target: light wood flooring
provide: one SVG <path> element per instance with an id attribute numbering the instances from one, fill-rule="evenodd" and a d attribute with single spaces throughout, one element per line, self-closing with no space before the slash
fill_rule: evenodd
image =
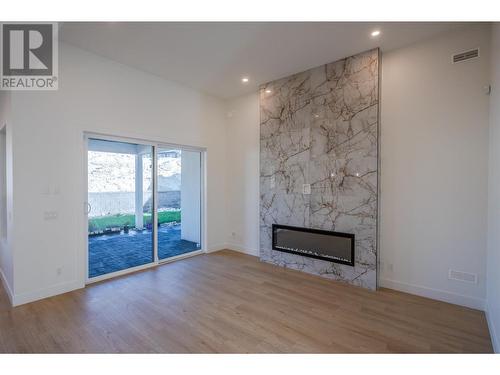
<path id="1" fill-rule="evenodd" d="M 226 250 L 206 255 L 202 255 L 88 286 L 84 289 L 14 308 L 10 307 L 6 293 L 0 285 L 0 352 L 110 353 L 119 352 L 139 353 L 146 352 L 173 353 L 331 353 L 486 352 L 493 352 L 484 312 L 384 289 L 374 292 L 259 262 L 257 258 Z"/>

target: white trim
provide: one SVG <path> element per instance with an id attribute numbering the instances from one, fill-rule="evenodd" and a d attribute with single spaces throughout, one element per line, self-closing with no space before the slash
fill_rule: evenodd
<path id="1" fill-rule="evenodd" d="M 207 246 L 206 250 L 204 251 L 207 253 L 211 253 L 216 252 L 222 250 L 228 249 L 228 245 L 226 244 L 219 244 L 215 245 Z"/>
<path id="2" fill-rule="evenodd" d="M 15 295 L 14 296 L 12 303 L 13 306 L 17 306 L 28 303 L 38 300 L 65 293 L 78 289 L 84 288 L 84 284 L 77 280 L 72 281 L 54 285 L 50 287 L 31 292 Z"/>
<path id="3" fill-rule="evenodd" d="M 139 138 L 135 138 L 127 136 L 116 136 L 108 134 L 104 134 L 92 132 L 84 131 L 84 135 L 89 139 L 93 139 L 107 141 L 122 143 L 126 143 L 151 146 L 152 144 L 156 144 L 159 142 L 155 142 Z"/>
<path id="4" fill-rule="evenodd" d="M 141 271 L 145 270 L 159 266 L 179 260 L 189 258 L 203 253 L 203 250 L 197 250 L 195 251 L 168 258 L 162 260 L 158 260 L 158 262 L 152 262 L 147 264 L 125 269 L 111 273 L 106 274 L 89 279 L 86 284 L 88 285 L 106 280 L 117 277 L 122 276 Z"/>
<path id="5" fill-rule="evenodd" d="M 0 267 L 0 279 L 2 283 L 10 301 L 11 305 L 13 305 L 14 297 L 11 287 L 8 282 L 6 277 L 2 269 Z"/>
<path id="6" fill-rule="evenodd" d="M 188 258 L 205 253 L 205 251 L 201 249 L 190 252 L 167 258 L 159 260 L 158 265 L 161 265 L 170 263 L 179 260 Z"/>
<path id="7" fill-rule="evenodd" d="M 186 150 L 191 151 L 197 151 L 202 152 L 207 150 L 207 147 L 202 147 L 186 145 L 179 144 L 167 142 L 162 140 L 156 140 L 144 138 L 127 134 L 123 136 L 117 136 L 109 134 L 96 132 L 84 131 L 84 135 L 85 135 L 89 138 L 94 138 L 111 141 L 131 143 L 144 145 L 151 146 L 155 146 L 163 148 L 177 148 Z"/>
<path id="8" fill-rule="evenodd" d="M 454 304 L 484 311 L 485 309 L 485 300 L 478 298 L 459 294 L 442 290 L 425 287 L 387 279 L 380 279 L 380 286 L 428 298 Z"/>
<path id="9" fill-rule="evenodd" d="M 206 147 L 201 147 L 185 145 L 176 144 L 172 143 L 160 142 L 156 142 L 155 144 L 158 148 L 167 149 L 178 149 L 188 151 L 198 152 L 202 152 L 206 151 Z"/>
<path id="10" fill-rule="evenodd" d="M 84 262 L 84 284 L 89 284 L 120 276 L 174 261 L 186 258 L 208 252 L 206 248 L 207 238 L 206 221 L 207 223 L 206 208 L 206 194 L 207 190 L 206 181 L 206 148 L 201 147 L 181 145 L 160 141 L 156 141 L 125 136 L 116 136 L 85 131 L 83 132 L 84 150 L 84 204 L 85 208 L 88 198 L 88 142 L 89 138 L 119 142 L 126 142 L 148 146 L 152 147 L 153 177 L 153 210 L 152 217 L 153 223 L 157 223 L 157 211 L 158 195 L 156 187 L 158 186 L 157 179 L 157 156 L 159 148 L 176 148 L 182 150 L 192 151 L 200 153 L 201 193 L 201 214 L 200 232 L 201 240 L 201 250 L 195 251 L 165 259 L 160 260 L 158 254 L 158 233 L 157 226 L 153 224 L 153 262 L 146 264 L 91 278 L 88 277 L 88 265 L 89 261 L 88 256 L 88 212 L 84 210 L 83 240 Z"/>
<path id="11" fill-rule="evenodd" d="M 232 250 L 249 255 L 257 257 L 259 257 L 259 249 L 254 249 L 250 248 L 234 243 L 228 243 L 227 246 L 228 249 Z"/>
<path id="12" fill-rule="evenodd" d="M 151 214 L 152 220 L 153 246 L 153 260 L 157 265 L 159 261 L 158 228 L 158 185 L 158 159 L 157 161 L 158 153 L 158 147 L 152 146 L 152 174 L 153 172 L 152 181 L 152 210 Z"/>
<path id="13" fill-rule="evenodd" d="M 140 271 L 154 267 L 158 265 L 156 262 L 152 262 L 146 264 L 128 268 L 121 270 L 105 274 L 91 278 L 86 279 L 86 285 L 89 285 L 93 283 L 98 282 L 116 277 L 125 275 L 139 271 Z"/>
<path id="14" fill-rule="evenodd" d="M 500 344 L 496 328 L 494 324 L 494 322 L 491 317 L 490 308 L 488 301 L 486 301 L 486 306 L 485 313 L 488 326 L 491 339 L 494 352 L 496 353 L 500 353 Z"/>
<path id="15" fill-rule="evenodd" d="M 89 283 L 88 282 L 89 268 L 89 254 L 88 249 L 89 245 L 88 238 L 88 216 L 90 208 L 88 200 L 88 144 L 89 138 L 84 131 L 83 136 L 84 145 L 83 170 L 84 175 L 83 184 L 84 189 L 83 190 L 83 218 L 84 218 L 82 226 L 83 240 L 83 256 L 79 258 L 83 258 L 84 264 L 79 267 L 83 269 L 83 279 L 85 284 Z"/>
<path id="16" fill-rule="evenodd" d="M 200 206 L 201 210 L 200 214 L 201 226 L 201 248 L 205 254 L 207 253 L 208 245 L 208 232 L 207 228 L 208 224 L 207 204 L 208 200 L 207 191 L 208 193 L 207 176 L 207 150 L 202 150 L 200 156 L 200 161 L 201 165 L 200 168 L 201 178 L 200 185 L 202 190 L 201 193 L 201 199 Z"/>

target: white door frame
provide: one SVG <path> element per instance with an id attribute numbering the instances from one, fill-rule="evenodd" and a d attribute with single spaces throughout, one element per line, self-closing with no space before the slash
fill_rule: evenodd
<path id="1" fill-rule="evenodd" d="M 83 205 L 84 209 L 83 244 L 85 253 L 84 264 L 85 285 L 123 275 L 179 260 L 202 254 L 207 252 L 206 209 L 206 180 L 205 176 L 206 168 L 206 148 L 168 143 L 142 139 L 109 135 L 91 132 L 83 132 L 84 152 L 84 190 Z M 158 218 L 157 205 L 158 199 L 157 184 L 158 180 L 157 171 L 157 152 L 158 148 L 170 148 L 183 150 L 200 152 L 201 194 L 200 214 L 201 240 L 201 249 L 196 251 L 160 260 L 158 256 L 158 232 L 157 225 L 153 225 L 153 261 L 147 264 L 134 267 L 91 278 L 88 275 L 89 270 L 88 265 L 89 258 L 88 245 L 88 141 L 90 138 L 109 141 L 124 142 L 144 145 L 152 147 L 153 176 L 153 210 L 152 217 L 153 223 L 156 223 Z"/>

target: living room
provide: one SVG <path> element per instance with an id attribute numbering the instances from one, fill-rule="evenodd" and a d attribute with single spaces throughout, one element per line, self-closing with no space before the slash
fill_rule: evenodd
<path id="1" fill-rule="evenodd" d="M 410 22 L 369 21 L 349 22 L 102 22 L 2 22 L 3 62 L 0 97 L 0 193 L 0 353 L 498 353 L 500 349 L 500 235 L 500 93 L 500 23 L 462 20 Z"/>

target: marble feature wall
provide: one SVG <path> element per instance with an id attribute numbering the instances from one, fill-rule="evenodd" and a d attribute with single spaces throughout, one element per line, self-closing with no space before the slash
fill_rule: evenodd
<path id="1" fill-rule="evenodd" d="M 375 49 L 263 85 L 260 90 L 260 258 L 264 261 L 372 289 L 376 289 L 377 241 L 378 153 L 379 50 Z M 355 267 L 272 250 L 271 239 L 272 223 L 346 232 L 355 234 Z M 304 184 L 310 184 L 311 194 L 303 194 Z"/>

